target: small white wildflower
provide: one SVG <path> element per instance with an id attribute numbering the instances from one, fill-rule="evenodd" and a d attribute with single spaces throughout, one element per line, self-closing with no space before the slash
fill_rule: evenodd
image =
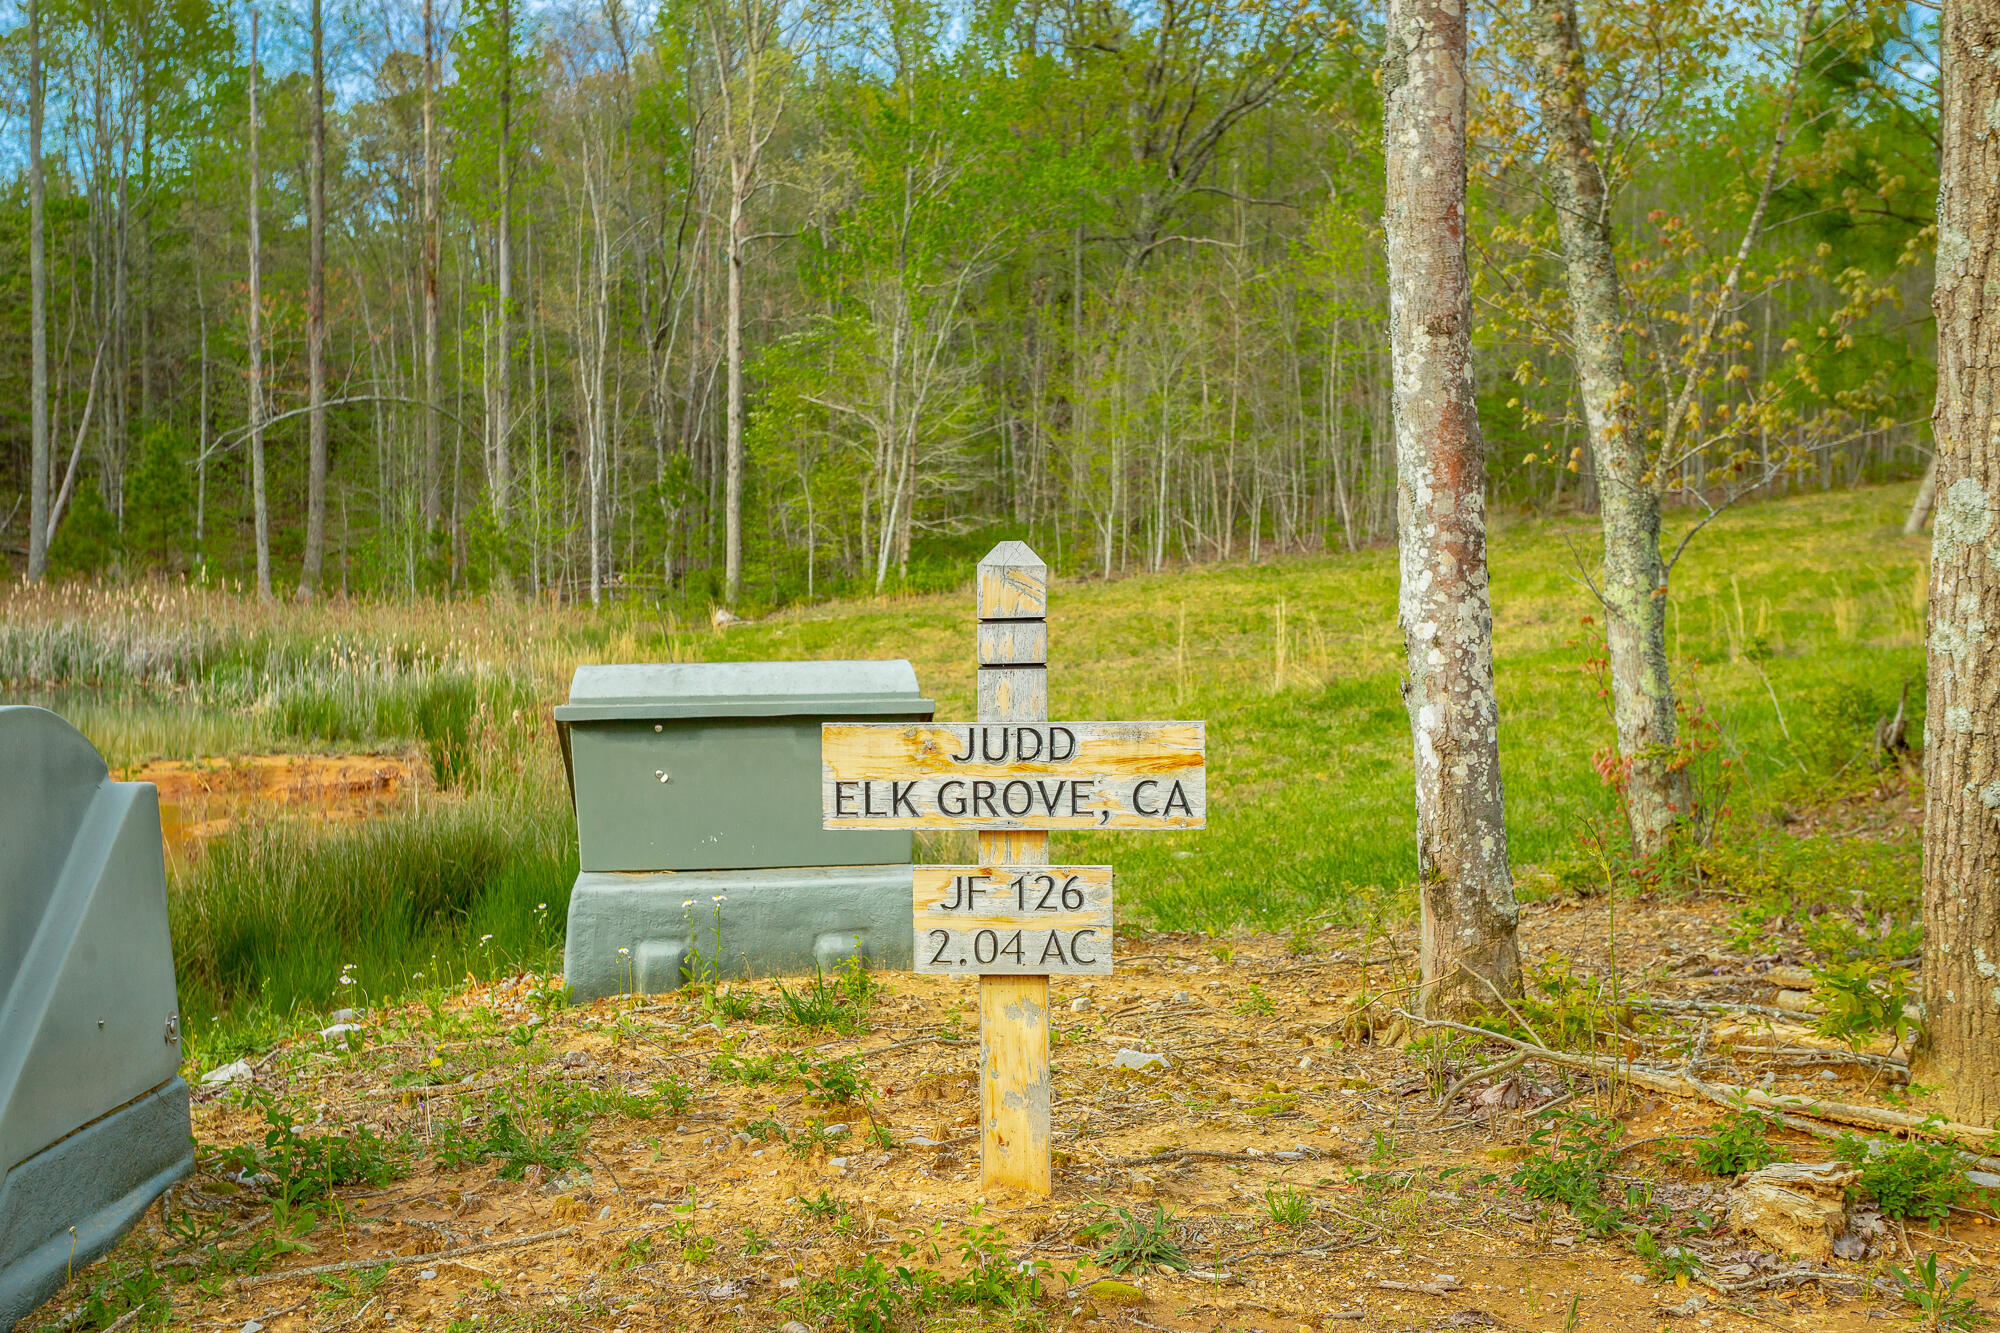
<path id="1" fill-rule="evenodd" d="M 723 903 L 727 900 L 726 895 L 720 894 L 713 896 L 713 901 L 717 904 Z"/>
<path id="2" fill-rule="evenodd" d="M 479 943 L 482 948 L 486 946 L 494 936 L 490 933 L 481 936 Z"/>
<path id="3" fill-rule="evenodd" d="M 621 955 L 629 955 L 630 951 L 629 948 L 621 948 L 617 951 Z"/>
<path id="4" fill-rule="evenodd" d="M 695 900 L 692 898 L 684 900 L 683 906 L 685 910 L 691 908 L 695 905 Z"/>

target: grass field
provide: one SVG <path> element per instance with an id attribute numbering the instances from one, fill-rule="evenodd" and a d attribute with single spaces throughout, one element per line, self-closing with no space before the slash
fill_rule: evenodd
<path id="1" fill-rule="evenodd" d="M 269 608 L 205 589 L 76 589 L 0 594 L 0 677 L 7 700 L 61 708 L 119 765 L 157 758 L 422 746 L 443 793 L 426 807 L 357 828 L 242 826 L 178 871 L 172 894 L 184 1003 L 194 1027 L 241 1037 L 345 1001 L 341 969 L 382 999 L 428 977 L 546 965 L 558 941 L 575 856 L 549 712 L 576 664 L 593 661 L 909 657 L 946 720 L 973 715 L 970 571 L 963 592 L 812 606 L 726 631 L 671 623 L 638 606 L 603 611 L 488 602 Z M 1210 931 L 1406 912 L 1414 870 L 1408 729 L 1400 697 L 1395 552 L 1385 550 L 1056 585 L 1051 592 L 1051 711 L 1056 718 L 1199 718 L 1209 722 L 1211 827 L 1199 834 L 1056 836 L 1055 856 L 1118 865 L 1121 918 L 1141 925 Z M 1907 680 L 1920 719 L 1928 539 L 1900 536 L 1907 486 L 1746 505 L 1700 533 L 1674 574 L 1670 650 L 1731 763 L 1724 836 L 1774 856 L 1762 813 L 1809 798 L 1854 765 Z M 1499 522 L 1491 544 L 1504 773 L 1512 854 L 1525 883 L 1576 875 L 1616 821 L 1591 757 L 1612 739 L 1606 706 L 1586 665 L 1597 639 L 1583 574 L 1596 542 L 1588 519 Z M 944 836 L 921 845 L 929 860 L 963 860 L 970 851 Z M 1907 855 L 1881 873 L 1910 878 Z"/>

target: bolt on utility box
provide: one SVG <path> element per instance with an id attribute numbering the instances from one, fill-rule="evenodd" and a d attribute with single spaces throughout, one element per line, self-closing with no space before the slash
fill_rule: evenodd
<path id="1" fill-rule="evenodd" d="M 593 665 L 577 668 L 568 701 L 554 712 L 577 819 L 580 872 L 570 904 L 565 955 L 566 979 L 575 998 L 674 990 L 696 965 L 724 976 L 810 972 L 859 956 L 871 965 L 902 969 L 912 962 L 909 832 L 833 833 L 822 828 L 820 727 L 831 720 L 928 721 L 935 713 L 907 660 Z"/>
<path id="2" fill-rule="evenodd" d="M 8 1330 L 114 1244 L 158 1196 L 193 1168 L 188 1087 L 178 1074 L 182 1053 L 157 791 L 150 783 L 114 782 L 92 743 L 61 717 L 39 708 L 0 706 L 0 1331 Z"/>

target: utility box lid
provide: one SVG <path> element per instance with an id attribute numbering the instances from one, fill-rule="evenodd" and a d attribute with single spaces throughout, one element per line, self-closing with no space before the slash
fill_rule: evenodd
<path id="1" fill-rule="evenodd" d="M 568 703 L 555 708 L 558 723 L 605 720 L 719 717 L 827 717 L 932 714 L 935 703 L 922 697 L 914 670 L 907 660 L 885 661 L 758 662 L 585 665 L 575 671 Z"/>
<path id="2" fill-rule="evenodd" d="M 578 823 L 580 871 L 636 873 L 896 864 L 909 862 L 913 843 L 908 832 L 828 832 L 822 826 L 820 726 L 832 720 L 923 721 L 934 716 L 934 702 L 922 696 L 912 664 L 901 660 L 593 665 L 576 669 L 569 702 L 554 710 Z"/>

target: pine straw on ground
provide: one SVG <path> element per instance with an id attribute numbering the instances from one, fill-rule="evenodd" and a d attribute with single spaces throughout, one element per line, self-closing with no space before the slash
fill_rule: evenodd
<path id="1" fill-rule="evenodd" d="M 863 1032 L 851 1037 L 772 1021 L 720 1020 L 698 994 L 546 1008 L 547 981 L 532 976 L 457 992 L 435 1007 L 366 1013 L 358 1052 L 342 1039 L 293 1042 L 262 1065 L 256 1086 L 300 1113 L 300 1134 L 367 1127 L 409 1152 L 410 1173 L 384 1186 L 336 1189 L 340 1205 L 287 1252 L 219 1267 L 263 1238 L 304 1232 L 219 1150 L 261 1141 L 267 1124 L 240 1090 L 198 1092 L 195 1121 L 205 1169 L 170 1201 L 176 1218 L 203 1217 L 208 1237 L 179 1251 L 154 1212 L 124 1253 L 152 1248 L 173 1273 L 171 1328 L 374 1329 L 774 1329 L 796 1316 L 816 1330 L 837 1326 L 797 1304 L 801 1290 L 871 1254 L 893 1269 L 914 1237 L 937 1241 L 918 1258 L 950 1273 L 964 1228 L 997 1224 L 1010 1259 L 1048 1262 L 1047 1300 L 1018 1314 L 959 1312 L 939 1327 L 1211 1329 L 1859 1329 L 1908 1310 L 1883 1280 L 1884 1262 L 1935 1249 L 1945 1270 L 1978 1268 L 1968 1291 L 1992 1307 L 2000 1227 L 1978 1214 L 1954 1214 L 1948 1231 L 1886 1236 L 1865 1259 L 1797 1266 L 1714 1228 L 1689 1239 L 1709 1287 L 1655 1282 L 1627 1246 L 1590 1238 L 1567 1213 L 1508 1186 L 1528 1134 L 1579 1107 L 1622 1118 L 1628 1130 L 1616 1185 L 1645 1180 L 1681 1226 L 1721 1215 L 1727 1186 L 1673 1156 L 1726 1112 L 1531 1063 L 1464 1087 L 1442 1106 L 1437 1091 L 1506 1053 L 1498 1045 L 1429 1052 L 1391 1012 L 1412 982 L 1413 938 L 1329 930 L 1284 938 L 1129 937 L 1115 977 L 1054 983 L 1056 1181 L 1052 1201 L 982 1196 L 977 1159 L 976 1014 L 970 982 L 896 974 L 883 978 Z M 1856 1101 L 1881 1098 L 1886 1071 L 1845 1061 L 1783 1018 L 1713 1010 L 1645 1028 L 1624 1053 L 1686 1049 L 1699 1028 L 1702 1077 Z M 1717 905 L 1625 902 L 1618 911 L 1621 988 L 1713 1003 L 1770 1004 L 1772 959 L 1731 952 Z M 502 1179 L 494 1162 L 446 1170 L 435 1161 L 454 1124 L 481 1125 L 525 1088 L 631 1094 L 635 1106 L 665 1079 L 693 1091 L 684 1111 L 597 1116 L 575 1166 Z M 1092 1287 L 1103 1237 L 1086 1229 L 1120 1209 L 1171 1214 L 1189 1267 L 1127 1274 L 1137 1293 Z M 1602 901 L 1528 907 L 1521 930 L 1537 957 L 1589 976 L 1607 965 Z M 783 1053 L 819 1062 L 852 1055 L 872 1086 L 852 1105 L 815 1105 L 798 1079 L 750 1085 L 715 1072 L 719 1054 L 741 1062 Z M 812 1120 L 848 1128 L 807 1148 L 743 1133 L 773 1119 L 800 1145 Z M 1272 1221 L 1269 1198 L 1289 1189 L 1311 1201 L 1310 1218 L 1288 1228 Z M 1114 1071 L 1123 1048 L 1166 1055 L 1166 1070 Z M 1803 1161 L 1828 1156 L 1823 1140 L 1781 1133 L 1784 1150 Z M 733 985 L 729 995 L 773 998 L 769 982 Z"/>

